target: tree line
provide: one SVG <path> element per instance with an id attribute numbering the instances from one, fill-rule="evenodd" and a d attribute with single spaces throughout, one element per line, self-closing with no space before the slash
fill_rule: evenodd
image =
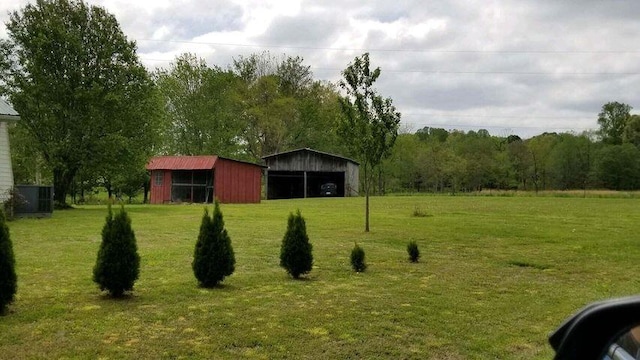
<path id="1" fill-rule="evenodd" d="M 599 117 L 600 132 L 582 134 L 543 134 L 530 139 L 491 136 L 486 130 L 466 132 L 433 128 L 397 135 L 400 117 L 390 99 L 378 96 L 373 85 L 381 69 L 369 69 L 368 53 L 358 57 L 342 73 L 344 79 L 336 84 L 315 79 L 310 68 L 300 56 L 276 55 L 267 52 L 235 57 L 231 64 L 211 65 L 194 54 L 180 54 L 166 67 L 148 71 L 137 56 L 135 43 L 127 39 L 114 16 L 101 7 L 89 5 L 80 0 L 40 0 L 12 13 L 6 24 L 9 38 L 0 42 L 0 93 L 7 97 L 22 117 L 10 130 L 14 176 L 17 183 L 54 183 L 56 204 L 65 204 L 69 195 L 80 202 L 86 193 L 102 187 L 110 194 L 134 197 L 150 183 L 144 166 L 152 155 L 216 155 L 257 162 L 265 155 L 306 147 L 354 158 L 362 164 L 365 191 L 472 191 L 490 188 L 527 190 L 601 188 L 625 190 L 638 188 L 637 147 L 640 143 L 640 119 L 630 115 L 631 106 L 614 102 L 605 104 Z"/>
<path id="2" fill-rule="evenodd" d="M 445 192 L 453 193 L 493 189 L 537 191 L 544 190 L 597 189 L 626 190 L 636 190 L 640 188 L 640 116 L 631 114 L 631 106 L 617 102 L 610 102 L 603 105 L 598 117 L 599 130 L 581 133 L 544 133 L 526 140 L 514 135 L 503 137 L 489 135 L 487 130 L 470 131 L 446 130 L 441 128 L 425 127 L 413 133 L 407 133 L 399 135 L 390 158 L 386 160 L 379 174 L 378 191 Z"/>

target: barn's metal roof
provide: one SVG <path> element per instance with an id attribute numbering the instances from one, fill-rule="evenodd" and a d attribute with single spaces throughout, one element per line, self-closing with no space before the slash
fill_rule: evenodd
<path id="1" fill-rule="evenodd" d="M 0 120 L 18 120 L 19 118 L 19 114 L 11 107 L 12 106 L 2 99 L 0 99 Z"/>
<path id="2" fill-rule="evenodd" d="M 262 159 L 266 160 L 271 158 L 278 157 L 283 155 L 287 155 L 292 153 L 301 152 L 308 152 L 315 153 L 320 155 L 327 156 L 340 159 L 347 161 L 349 161 L 358 165 L 360 164 L 355 160 L 338 155 L 333 154 L 312 149 L 308 148 L 300 148 L 302 149 L 297 149 L 278 153 L 262 157 Z"/>
<path id="3" fill-rule="evenodd" d="M 206 170 L 213 169 L 218 159 L 226 160 L 255 166 L 262 168 L 266 168 L 266 166 L 245 161 L 228 158 L 215 155 L 207 155 L 205 156 L 162 156 L 154 157 L 147 163 L 146 168 L 148 170 Z"/>
<path id="4" fill-rule="evenodd" d="M 161 156 L 152 158 L 146 166 L 146 170 L 209 170 L 214 168 L 215 163 L 218 157 L 214 155 L 212 156 Z"/>

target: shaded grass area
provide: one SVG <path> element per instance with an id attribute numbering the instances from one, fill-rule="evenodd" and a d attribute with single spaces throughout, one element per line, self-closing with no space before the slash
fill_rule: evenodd
<path id="1" fill-rule="evenodd" d="M 107 207 L 89 206 L 54 213 L 51 219 L 25 219 L 9 223 L 17 264 L 18 296 L 8 316 L 0 317 L 0 355 L 9 358 L 142 358 L 165 359 L 193 358 L 302 359 L 368 358 L 447 359 L 547 359 L 553 356 L 545 338 L 565 318 L 590 301 L 637 293 L 640 286 L 636 268 L 640 253 L 637 231 L 640 212 L 637 199 L 594 198 L 401 196 L 372 198 L 372 233 L 363 233 L 363 198 L 265 201 L 258 205 L 221 205 L 236 254 L 236 272 L 217 289 L 199 289 L 190 267 L 203 209 L 201 205 L 152 206 L 138 205 L 127 206 L 138 241 L 142 272 L 131 297 L 117 301 L 103 296 L 91 279 Z M 314 269 L 304 281 L 291 280 L 278 265 L 280 244 L 289 213 L 301 209 L 314 250 Z M 366 273 L 353 273 L 348 258 L 355 241 L 366 250 L 368 267 Z M 421 261 L 414 265 L 407 260 L 406 244 L 415 239 L 421 250 Z M 425 209 L 429 217 L 411 216 L 415 208 Z"/>

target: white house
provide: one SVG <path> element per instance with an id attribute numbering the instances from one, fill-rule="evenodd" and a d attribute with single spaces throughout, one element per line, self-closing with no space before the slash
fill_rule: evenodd
<path id="1" fill-rule="evenodd" d="M 8 195 L 7 191 L 13 187 L 14 183 L 11 160 L 8 131 L 8 123 L 19 120 L 19 115 L 8 103 L 1 99 L 0 100 L 0 202 L 4 201 Z"/>

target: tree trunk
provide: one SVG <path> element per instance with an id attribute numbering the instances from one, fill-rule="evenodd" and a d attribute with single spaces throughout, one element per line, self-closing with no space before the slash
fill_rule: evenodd
<path id="1" fill-rule="evenodd" d="M 369 171 L 368 166 L 366 163 L 364 166 L 364 176 L 365 196 L 365 232 L 369 232 L 370 231 L 369 220 L 369 204 L 370 186 L 371 180 L 369 177 Z"/>
<path id="2" fill-rule="evenodd" d="M 144 204 L 148 203 L 148 195 L 150 186 L 150 182 L 149 181 L 145 181 L 143 187 L 143 202 Z"/>
<path id="3" fill-rule="evenodd" d="M 61 207 L 66 207 L 66 197 L 68 194 L 69 190 L 74 174 L 66 169 L 62 168 L 56 168 L 53 170 L 54 180 L 54 203 Z"/>
<path id="4" fill-rule="evenodd" d="M 369 187 L 367 186 L 365 190 L 365 232 L 369 232 L 370 231 L 369 220 Z"/>

